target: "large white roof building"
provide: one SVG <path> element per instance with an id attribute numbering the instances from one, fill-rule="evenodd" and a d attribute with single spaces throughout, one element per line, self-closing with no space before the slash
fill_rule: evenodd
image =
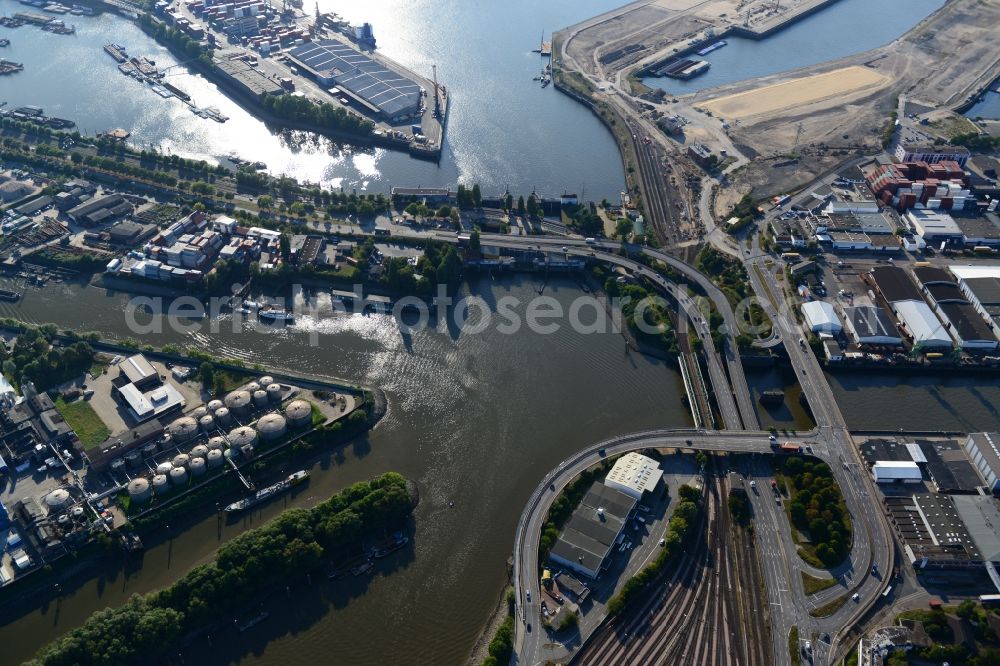
<path id="1" fill-rule="evenodd" d="M 920 345 L 925 348 L 952 347 L 954 342 L 943 325 L 924 301 L 906 300 L 893 303 L 893 307 L 898 318 L 908 334 L 912 337 L 914 345 Z"/>
<path id="2" fill-rule="evenodd" d="M 919 483 L 922 479 L 921 470 L 916 462 L 908 461 L 877 461 L 872 468 L 872 472 L 873 478 L 876 483 Z"/>
<path id="3" fill-rule="evenodd" d="M 663 474 L 658 462 L 648 457 L 631 451 L 617 460 L 605 479 L 605 485 L 623 492 L 638 500 L 642 499 L 644 493 L 654 491 Z"/>
<path id="4" fill-rule="evenodd" d="M 810 301 L 802 305 L 802 310 L 810 330 L 815 333 L 820 332 L 832 333 L 836 334 L 842 331 L 843 326 L 834 308 L 830 303 L 822 301 Z"/>

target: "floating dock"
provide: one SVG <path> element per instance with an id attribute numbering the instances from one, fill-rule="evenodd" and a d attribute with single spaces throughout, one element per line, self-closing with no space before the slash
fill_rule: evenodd
<path id="1" fill-rule="evenodd" d="M 119 63 L 125 63 L 128 59 L 128 55 L 123 46 L 114 43 L 110 43 L 104 46 L 104 51 Z"/>
<path id="2" fill-rule="evenodd" d="M 23 64 L 5 60 L 0 60 L 0 75 L 6 75 L 16 73 L 24 70 Z"/>
<path id="3" fill-rule="evenodd" d="M 705 72 L 710 68 L 710 62 L 702 60 L 680 59 L 668 63 L 656 71 L 654 75 L 659 76 L 663 76 L 683 80 L 687 80 Z"/>

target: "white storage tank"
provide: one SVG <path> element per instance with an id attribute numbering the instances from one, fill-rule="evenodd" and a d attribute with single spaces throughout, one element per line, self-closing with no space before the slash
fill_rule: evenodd
<path id="1" fill-rule="evenodd" d="M 181 453 L 175 456 L 172 460 L 172 464 L 173 468 L 186 468 L 190 461 L 190 455 Z"/>
<path id="2" fill-rule="evenodd" d="M 189 454 L 192 458 L 199 457 L 203 458 L 208 454 L 209 447 L 203 444 L 199 444 L 192 448 Z"/>
<path id="3" fill-rule="evenodd" d="M 200 419 L 202 417 L 208 413 L 208 409 L 204 406 L 200 406 L 193 410 L 189 415 L 196 420 Z"/>
<path id="4" fill-rule="evenodd" d="M 245 390 L 252 395 L 252 394 L 261 389 L 261 385 L 256 382 L 251 382 L 245 386 L 244 389 Z"/>
<path id="5" fill-rule="evenodd" d="M 282 393 L 282 389 L 280 385 L 276 383 L 272 383 L 267 386 L 266 391 L 268 398 L 269 402 L 273 403 L 277 403 L 281 401 Z"/>
<path id="6" fill-rule="evenodd" d="M 44 501 L 50 513 L 61 511 L 69 504 L 71 497 L 68 491 L 62 488 L 58 488 L 45 496 Z"/>
<path id="7" fill-rule="evenodd" d="M 227 395 L 224 401 L 226 407 L 236 416 L 244 416 L 248 413 L 251 400 L 251 393 L 245 390 L 238 390 Z"/>
<path id="8" fill-rule="evenodd" d="M 127 489 L 131 500 L 140 503 L 144 503 L 150 500 L 152 492 L 151 486 L 148 480 L 140 477 L 136 478 L 129 482 Z"/>
<path id="9" fill-rule="evenodd" d="M 163 462 L 158 464 L 156 468 L 156 474 L 165 475 L 169 473 L 173 466 L 170 462 Z"/>
<path id="10" fill-rule="evenodd" d="M 186 483 L 188 478 L 187 470 L 182 467 L 174 467 L 169 474 L 169 479 L 173 485 L 182 485 Z"/>
<path id="11" fill-rule="evenodd" d="M 275 383 L 274 377 L 265 375 L 259 378 L 258 384 L 263 387 L 267 387 Z"/>
<path id="12" fill-rule="evenodd" d="M 207 408 L 208 412 L 213 413 L 217 411 L 217 410 L 225 405 L 220 399 L 214 399 L 207 403 Z"/>
<path id="13" fill-rule="evenodd" d="M 233 422 L 229 408 L 225 407 L 220 407 L 214 414 L 216 421 L 219 426 L 228 426 Z"/>
<path id="14" fill-rule="evenodd" d="M 307 401 L 301 400 L 294 400 L 285 407 L 285 414 L 291 428 L 301 428 L 310 425 L 311 421 L 311 406 Z"/>
<path id="15" fill-rule="evenodd" d="M 215 417 L 211 414 L 206 414 L 199 419 L 199 425 L 202 431 L 209 432 L 215 429 Z"/>
<path id="16" fill-rule="evenodd" d="M 169 486 L 168 478 L 167 474 L 157 474 L 153 476 L 152 485 L 153 492 L 158 495 L 166 492 Z"/>
<path id="17" fill-rule="evenodd" d="M 230 444 L 231 448 L 239 450 L 242 446 L 255 444 L 257 440 L 257 432 L 252 428 L 248 426 L 240 426 L 229 433 Z"/>
<path id="18" fill-rule="evenodd" d="M 195 418 L 188 416 L 177 418 L 168 427 L 168 432 L 177 443 L 186 443 L 196 436 L 198 432 L 198 424 Z"/>
<path id="19" fill-rule="evenodd" d="M 211 449 L 207 454 L 205 459 L 208 467 L 212 469 L 217 468 L 224 462 L 224 454 L 222 450 L 218 449 Z"/>
<path id="20" fill-rule="evenodd" d="M 278 413 L 273 413 L 265 415 L 258 420 L 257 426 L 260 436 L 263 440 L 272 440 L 280 438 L 287 432 L 286 419 Z"/>
<path id="21" fill-rule="evenodd" d="M 221 436 L 214 436 L 208 440 L 207 445 L 208 449 L 224 450 L 227 445 L 225 438 Z"/>
<path id="22" fill-rule="evenodd" d="M 195 457 L 191 459 L 189 467 L 193 476 L 198 476 L 203 475 L 206 471 L 206 463 L 204 458 L 200 457 Z"/>

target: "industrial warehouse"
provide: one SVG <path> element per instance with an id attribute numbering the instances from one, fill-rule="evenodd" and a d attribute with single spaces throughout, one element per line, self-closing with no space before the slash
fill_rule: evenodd
<path id="1" fill-rule="evenodd" d="M 336 96 L 343 95 L 373 115 L 394 122 L 420 115 L 423 92 L 420 85 L 405 75 L 389 69 L 369 56 L 335 39 L 301 44 L 287 53 L 290 60 L 300 67 L 319 83 L 327 88 L 336 87 L 331 92 Z"/>

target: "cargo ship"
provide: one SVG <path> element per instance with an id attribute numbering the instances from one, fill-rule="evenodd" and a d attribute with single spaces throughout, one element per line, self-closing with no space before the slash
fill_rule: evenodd
<path id="1" fill-rule="evenodd" d="M 160 85 L 161 85 L 170 92 L 182 100 L 187 102 L 191 99 L 190 95 L 178 88 L 174 85 L 166 81 L 161 81 Z"/>
<path id="2" fill-rule="evenodd" d="M 290 475 L 285 479 L 262 489 L 250 496 L 226 506 L 224 510 L 227 513 L 235 513 L 250 509 L 287 490 L 306 481 L 310 475 L 307 471 L 301 470 Z"/>
<path id="3" fill-rule="evenodd" d="M 124 47 L 118 44 L 110 43 L 104 46 L 104 51 L 112 57 L 119 63 L 125 63 L 128 59 L 126 51 Z"/>
<path id="4" fill-rule="evenodd" d="M 727 41 L 721 40 L 710 45 L 696 52 L 700 56 L 704 56 L 727 45 Z"/>

